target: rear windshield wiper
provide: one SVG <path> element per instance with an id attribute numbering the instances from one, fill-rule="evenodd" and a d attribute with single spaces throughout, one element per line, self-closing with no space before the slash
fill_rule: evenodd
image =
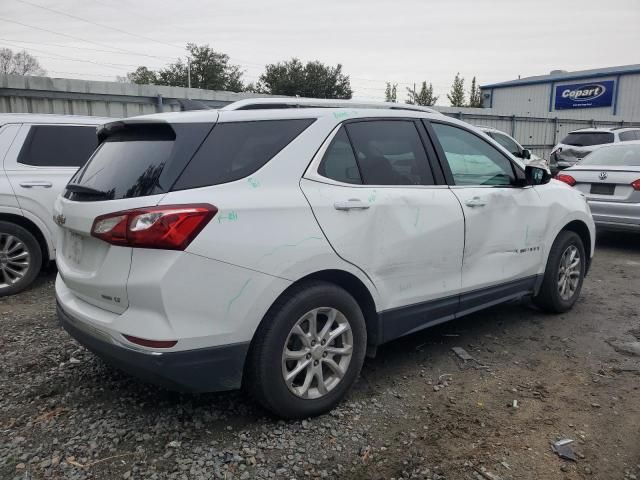
<path id="1" fill-rule="evenodd" d="M 91 195 L 104 198 L 109 196 L 109 193 L 107 192 L 90 187 L 77 184 L 69 183 L 71 184 L 67 184 L 66 189 L 71 192 L 76 193 Z"/>

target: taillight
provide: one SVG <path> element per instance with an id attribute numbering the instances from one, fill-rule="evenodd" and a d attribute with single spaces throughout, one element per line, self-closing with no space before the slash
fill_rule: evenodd
<path id="1" fill-rule="evenodd" d="M 571 186 L 573 186 L 577 183 L 575 179 L 570 175 L 561 173 L 558 173 L 555 178 Z"/>
<path id="2" fill-rule="evenodd" d="M 640 179 L 638 179 L 631 183 L 631 185 L 634 190 L 640 190 Z"/>
<path id="3" fill-rule="evenodd" d="M 143 248 L 178 250 L 184 250 L 213 217 L 218 211 L 216 207 L 208 204 L 195 204 L 191 205 L 169 205 L 143 208 L 117 212 L 99 216 L 94 221 L 91 232 L 92 236 L 115 245 Z"/>

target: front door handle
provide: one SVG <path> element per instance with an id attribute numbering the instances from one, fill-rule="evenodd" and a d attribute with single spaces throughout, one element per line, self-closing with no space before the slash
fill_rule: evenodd
<path id="1" fill-rule="evenodd" d="M 31 188 L 38 187 L 45 188 L 49 188 L 53 187 L 51 182 L 43 181 L 28 181 L 26 182 L 21 182 L 19 185 L 24 188 Z"/>
<path id="2" fill-rule="evenodd" d="M 473 198 L 466 201 L 465 200 L 465 205 L 472 208 L 478 207 L 482 207 L 486 205 L 486 201 L 484 200 L 479 197 L 473 197 Z"/>
<path id="3" fill-rule="evenodd" d="M 359 199 L 354 198 L 346 201 L 340 201 L 334 203 L 334 209 L 344 211 L 353 210 L 365 210 L 370 208 L 369 204 L 364 202 Z"/>

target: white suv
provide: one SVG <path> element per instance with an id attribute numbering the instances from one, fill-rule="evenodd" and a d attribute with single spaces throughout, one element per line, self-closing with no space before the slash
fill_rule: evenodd
<path id="1" fill-rule="evenodd" d="M 37 276 L 42 266 L 55 259 L 55 232 L 57 228 L 52 218 L 53 206 L 55 200 L 76 170 L 88 159 L 97 145 L 96 126 L 110 119 L 94 117 L 32 114 L 0 114 L 0 297 L 15 293 L 29 286 Z"/>
<path id="2" fill-rule="evenodd" d="M 552 166 L 561 169 L 567 168 L 573 166 L 593 151 L 607 144 L 629 141 L 640 140 L 640 128 L 624 127 L 616 127 L 614 128 L 588 128 L 570 132 L 562 141 L 553 148 L 550 157 L 550 162 Z"/>
<path id="3" fill-rule="evenodd" d="M 547 169 L 524 165 L 482 132 L 465 123 L 428 111 L 369 108 L 298 108 L 269 109 L 255 101 L 211 111 L 160 114 L 111 122 L 98 131 L 101 143 L 88 164 L 77 173 L 55 205 L 56 217 L 64 232 L 60 237 L 56 289 L 59 317 L 64 328 L 81 343 L 116 366 L 169 388 L 197 391 L 229 390 L 244 385 L 265 407 L 284 417 L 305 417 L 329 410 L 341 399 L 357 377 L 367 352 L 373 354 L 379 344 L 501 302 L 531 295 L 539 306 L 554 313 L 568 310 L 577 299 L 594 250 L 594 225 L 584 196 L 560 181 L 551 180 Z"/>

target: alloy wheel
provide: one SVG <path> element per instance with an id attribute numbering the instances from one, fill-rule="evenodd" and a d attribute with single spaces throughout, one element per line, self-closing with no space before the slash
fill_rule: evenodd
<path id="1" fill-rule="evenodd" d="M 28 250 L 25 244 L 17 237 L 13 235 L 5 233 L 0 233 L 0 288 L 7 288 L 19 282 L 28 272 L 31 262 L 31 258 Z"/>
<path id="2" fill-rule="evenodd" d="M 566 301 L 570 300 L 576 292 L 580 281 L 581 269 L 582 271 L 580 253 L 578 249 L 575 245 L 569 245 L 562 255 L 560 261 L 560 265 L 558 275 L 558 291 L 561 298 Z"/>
<path id="3" fill-rule="evenodd" d="M 289 390 L 296 396 L 306 399 L 315 399 L 325 396 L 339 384 L 346 373 L 352 358 L 353 348 L 353 334 L 349 322 L 345 316 L 335 308 L 327 307 L 321 307 L 310 311 L 301 316 L 291 330 L 285 343 L 282 355 L 282 375 Z"/>

